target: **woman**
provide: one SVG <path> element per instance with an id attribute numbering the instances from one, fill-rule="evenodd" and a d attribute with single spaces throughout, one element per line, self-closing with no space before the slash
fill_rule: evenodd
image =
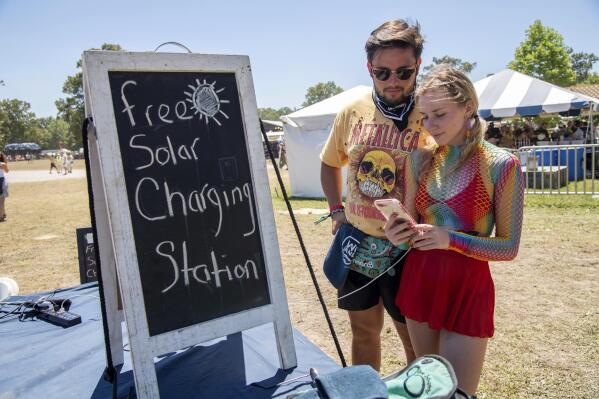
<path id="1" fill-rule="evenodd" d="M 488 339 L 493 336 L 494 287 L 487 261 L 514 260 L 518 250 L 522 225 L 523 189 L 522 173 L 517 157 L 483 140 L 484 124 L 477 116 L 478 100 L 473 85 L 462 72 L 443 65 L 425 77 L 417 90 L 417 99 L 424 122 L 435 142 L 431 148 L 414 152 L 407 160 L 405 198 L 407 208 L 420 223 L 412 227 L 397 218 L 390 219 L 385 226 L 385 234 L 395 246 L 408 241 L 412 248 L 407 257 L 396 302 L 406 317 L 409 334 L 417 356 L 434 353 L 446 357 L 454 367 L 460 388 L 472 395 L 476 393 L 482 368 Z M 491 235 L 495 226 L 495 237 Z"/>
<path id="2" fill-rule="evenodd" d="M 5 204 L 5 200 L 8 196 L 8 185 L 6 177 L 6 173 L 9 171 L 7 158 L 4 154 L 0 152 L 0 222 L 4 222 L 6 219 Z"/>

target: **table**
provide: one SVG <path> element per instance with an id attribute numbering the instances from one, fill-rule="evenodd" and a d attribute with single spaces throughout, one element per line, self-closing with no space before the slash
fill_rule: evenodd
<path id="1" fill-rule="evenodd" d="M 111 398 L 112 386 L 102 378 L 106 360 L 97 283 L 91 283 L 56 292 L 56 297 L 64 298 L 73 297 L 70 312 L 82 315 L 82 324 L 65 329 L 39 320 L 19 321 L 15 318 L 0 320 L 0 397 L 4 399 L 13 398 Z M 286 371 L 278 368 L 278 358 L 272 324 L 268 324 L 161 356 L 155 360 L 161 398 L 284 398 L 292 392 L 305 390 L 310 387 L 308 378 L 277 387 L 277 383 L 308 373 L 310 367 L 316 368 L 321 374 L 331 372 L 341 368 L 334 361 L 321 351 L 297 330 L 293 330 L 298 362 L 296 369 Z M 118 384 L 118 398 L 127 398 L 133 385 L 130 352 L 125 352 L 125 364 L 119 367 Z M 9 300 L 18 300 L 24 297 L 14 297 Z M 128 337 L 125 330 L 123 336 Z"/>

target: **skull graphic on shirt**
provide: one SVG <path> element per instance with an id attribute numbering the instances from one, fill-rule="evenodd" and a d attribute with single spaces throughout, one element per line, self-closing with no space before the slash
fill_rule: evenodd
<path id="1" fill-rule="evenodd" d="M 394 161 L 390 155 L 383 151 L 378 150 L 374 150 L 365 154 L 359 166 L 357 174 L 357 178 L 360 191 L 365 195 L 372 198 L 380 198 L 392 191 L 395 185 L 396 175 L 396 166 Z"/>

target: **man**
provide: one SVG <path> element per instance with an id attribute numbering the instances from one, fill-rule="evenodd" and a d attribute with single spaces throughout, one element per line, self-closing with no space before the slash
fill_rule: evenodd
<path id="1" fill-rule="evenodd" d="M 284 140 L 280 140 L 279 160 L 279 169 L 283 170 L 284 165 L 288 170 L 287 162 L 286 151 L 286 146 Z"/>
<path id="2" fill-rule="evenodd" d="M 491 143 L 495 145 L 498 145 L 502 136 L 499 128 L 495 127 L 494 122 L 490 122 L 485 135 L 486 140 Z"/>
<path id="3" fill-rule="evenodd" d="M 574 140 L 583 140 L 584 138 L 584 132 L 581 128 L 581 121 L 579 120 L 575 120 L 573 126 L 571 139 Z"/>
<path id="4" fill-rule="evenodd" d="M 385 23 L 373 31 L 366 43 L 367 67 L 373 81 L 374 91 L 352 103 L 338 114 L 327 142 L 321 154 L 321 183 L 332 213 L 332 229 L 333 235 L 343 223 L 349 223 L 368 235 L 360 244 L 343 287 L 338 292 L 339 298 L 363 286 L 379 275 L 384 274 L 370 285 L 351 295 L 338 301 L 339 307 L 348 311 L 352 332 L 352 364 L 367 364 L 380 370 L 380 335 L 383 326 L 384 308 L 392 318 L 404 346 L 408 364 L 415 358 L 403 316 L 395 304 L 402 264 L 387 270 L 405 251 L 392 245 L 386 238 L 383 230 L 384 218 L 373 205 L 374 200 L 382 198 L 403 198 L 403 166 L 406 155 L 423 145 L 428 135 L 415 108 L 413 92 L 421 61 L 423 42 L 418 25 L 412 26 L 402 20 L 393 20 Z M 342 206 L 342 180 L 341 167 L 348 165 L 346 205 Z"/>

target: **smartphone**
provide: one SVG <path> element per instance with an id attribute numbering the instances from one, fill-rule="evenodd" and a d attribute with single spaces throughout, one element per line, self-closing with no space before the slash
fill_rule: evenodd
<path id="1" fill-rule="evenodd" d="M 415 225 L 416 223 L 412 217 L 399 200 L 394 198 L 390 199 L 383 199 L 375 200 L 374 203 L 375 206 L 387 220 L 390 219 L 393 214 L 397 215 L 401 219 L 408 221 L 411 225 Z"/>

